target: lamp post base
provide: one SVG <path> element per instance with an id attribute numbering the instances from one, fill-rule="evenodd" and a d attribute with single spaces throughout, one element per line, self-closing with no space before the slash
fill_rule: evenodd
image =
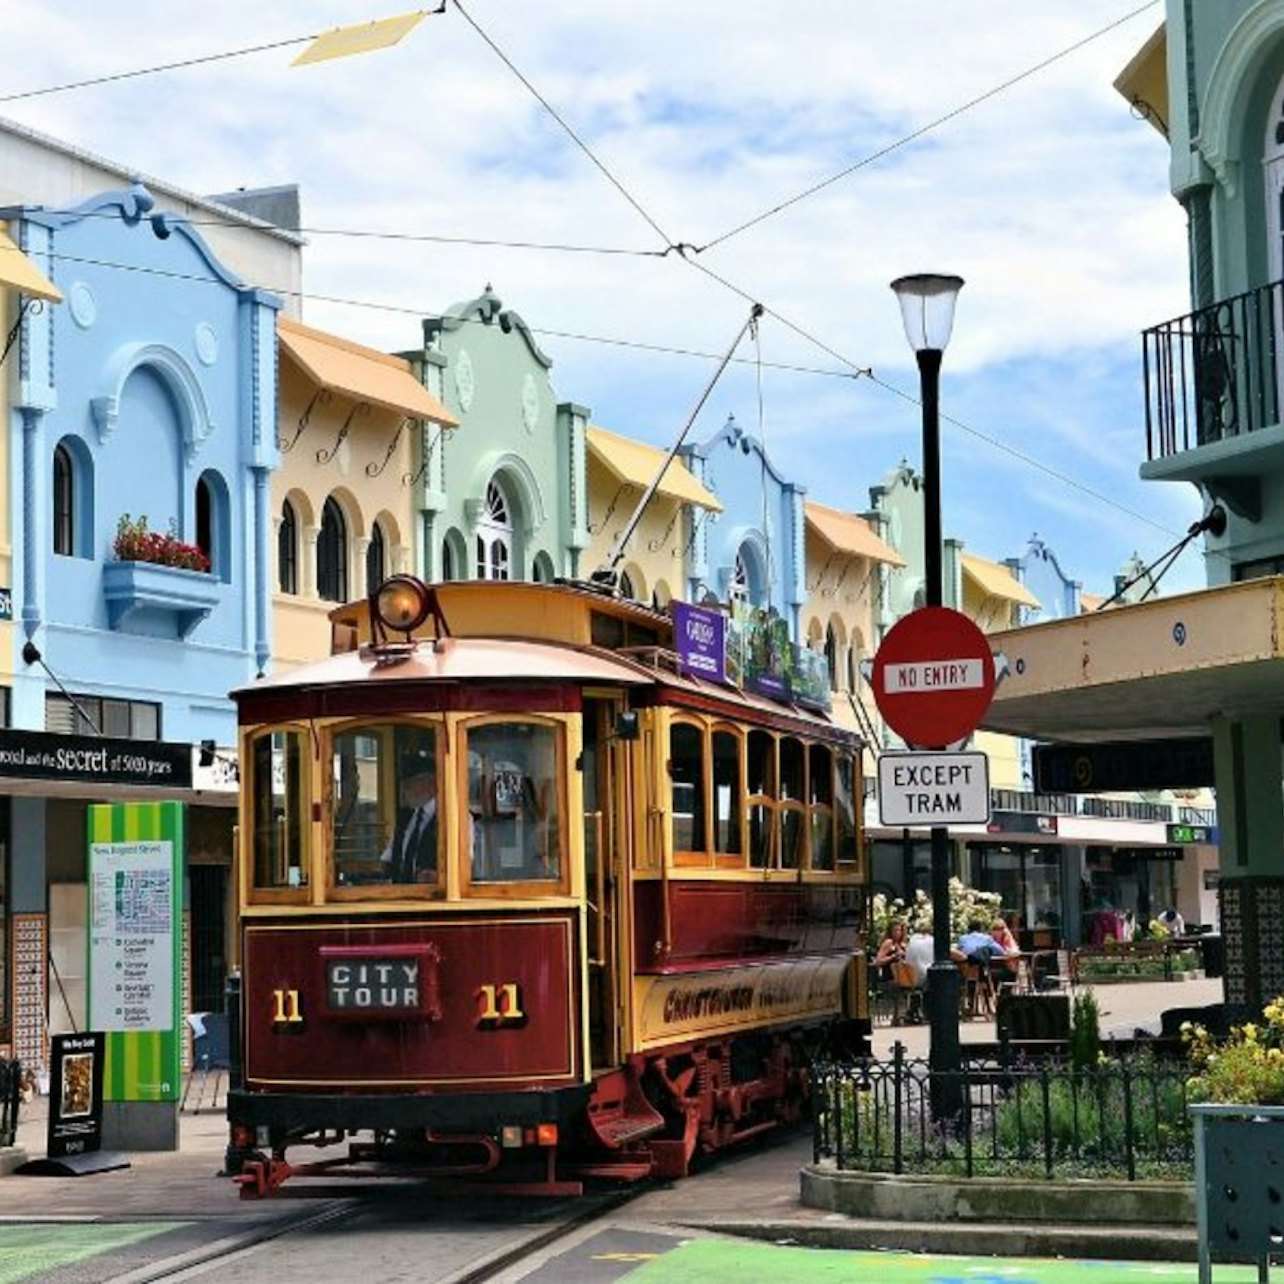
<path id="1" fill-rule="evenodd" d="M 961 979 L 958 967 L 952 960 L 937 960 L 927 972 L 926 1002 L 930 1032 L 929 1064 L 931 1072 L 930 1101 L 933 1118 L 938 1121 L 957 1117 L 962 1111 L 961 1050 L 959 1027 L 959 1008 Z"/>

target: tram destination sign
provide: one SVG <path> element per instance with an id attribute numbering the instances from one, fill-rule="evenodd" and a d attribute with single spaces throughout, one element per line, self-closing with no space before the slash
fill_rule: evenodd
<path id="1" fill-rule="evenodd" d="M 988 761 L 984 752 L 911 752 L 882 754 L 878 764 L 880 822 L 884 825 L 944 827 L 953 824 L 985 824 L 990 819 Z"/>

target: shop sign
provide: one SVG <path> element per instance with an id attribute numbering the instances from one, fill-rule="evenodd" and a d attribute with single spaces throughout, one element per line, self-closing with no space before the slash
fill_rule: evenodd
<path id="1" fill-rule="evenodd" d="M 1215 784 L 1212 737 L 1188 737 L 1129 742 L 1035 745 L 1032 754 L 1034 788 L 1037 793 L 1087 793 L 1205 787 Z"/>
<path id="2" fill-rule="evenodd" d="M 1058 824 L 1056 815 L 1010 811 L 994 811 L 986 832 L 993 834 L 1033 834 L 1055 836 L 1058 832 Z"/>
<path id="3" fill-rule="evenodd" d="M 13 619 L 12 593 L 11 587 L 0 587 L 0 621 L 9 621 Z"/>
<path id="4" fill-rule="evenodd" d="M 99 1151 L 101 1144 L 105 1035 L 100 1032 L 55 1035 L 51 1037 L 50 1087 L 47 1126 L 46 1155 L 51 1159 Z"/>
<path id="5" fill-rule="evenodd" d="M 1211 826 L 1186 824 L 1167 824 L 1167 841 L 1172 844 L 1193 845 L 1214 845 L 1218 842 L 1215 828 Z"/>
<path id="6" fill-rule="evenodd" d="M 0 730 L 0 777 L 70 781 L 189 790 L 192 782 L 192 750 L 190 744 L 57 734 L 42 732 Z"/>
<path id="7" fill-rule="evenodd" d="M 682 673 L 721 683 L 726 682 L 726 621 L 721 611 L 674 601 L 672 605 L 675 647 L 679 658 L 679 668 Z"/>

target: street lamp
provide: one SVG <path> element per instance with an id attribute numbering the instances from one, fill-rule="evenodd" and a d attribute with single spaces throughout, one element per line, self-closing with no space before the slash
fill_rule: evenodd
<path id="1" fill-rule="evenodd" d="M 943 587 L 940 472 L 939 380 L 942 357 L 950 337 L 956 301 L 964 280 L 956 275 L 919 274 L 898 278 L 891 285 L 900 305 L 907 338 L 916 355 L 920 376 L 922 418 L 926 606 L 942 607 Z M 954 1116 L 961 1110 L 959 1011 L 960 973 L 951 958 L 952 937 L 949 895 L 949 841 L 946 827 L 931 828 L 931 871 L 934 960 L 928 973 L 926 1000 L 930 1025 L 930 1064 L 932 1075 L 932 1110 L 937 1117 Z"/>

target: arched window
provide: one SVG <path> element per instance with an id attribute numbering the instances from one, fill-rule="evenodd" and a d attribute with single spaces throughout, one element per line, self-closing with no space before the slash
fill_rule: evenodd
<path id="1" fill-rule="evenodd" d="M 455 560 L 455 551 L 451 540 L 447 538 L 442 541 L 441 556 L 441 578 L 443 582 L 450 582 L 455 580 L 458 576 Z"/>
<path id="2" fill-rule="evenodd" d="M 72 458 L 66 446 L 59 444 L 55 449 L 53 459 L 53 550 L 56 555 L 74 556 L 75 521 L 74 516 L 74 470 Z"/>
<path id="3" fill-rule="evenodd" d="M 487 486 L 485 514 L 478 522 L 476 540 L 476 579 L 507 580 L 511 579 L 511 561 L 513 528 L 506 499 L 499 485 L 493 479 Z"/>
<path id="4" fill-rule="evenodd" d="M 626 570 L 620 573 L 619 584 L 620 597 L 631 600 L 635 598 L 635 589 L 632 579 Z"/>
<path id="5" fill-rule="evenodd" d="M 386 545 L 383 529 L 377 521 L 373 526 L 366 554 L 366 584 L 368 593 L 372 593 L 382 583 L 386 576 Z"/>
<path id="6" fill-rule="evenodd" d="M 287 499 L 282 506 L 278 535 L 278 582 L 280 592 L 286 594 L 298 594 L 298 530 L 296 514 L 293 506 Z"/>
<path id="7" fill-rule="evenodd" d="M 196 481 L 195 500 L 196 543 L 209 561 L 211 573 L 226 581 L 230 580 L 231 567 L 229 505 L 226 486 L 217 472 L 205 471 Z"/>
<path id="8" fill-rule="evenodd" d="M 317 547 L 317 589 L 320 599 L 337 602 L 346 602 L 348 597 L 347 568 L 347 525 L 341 508 L 332 496 L 325 501 Z"/>
<path id="9" fill-rule="evenodd" d="M 858 645 L 853 641 L 847 651 L 846 677 L 848 690 L 854 693 L 857 691 L 858 653 Z"/>
<path id="10" fill-rule="evenodd" d="M 824 653 L 831 691 L 838 691 L 837 642 L 835 631 L 831 623 L 826 629 L 824 648 Z"/>
<path id="11" fill-rule="evenodd" d="M 533 578 L 536 583 L 551 583 L 555 578 L 555 573 L 552 561 L 546 551 L 540 551 L 535 558 L 533 566 Z"/>
<path id="12" fill-rule="evenodd" d="M 737 553 L 730 586 L 730 596 L 733 601 L 748 601 L 750 596 L 750 580 L 748 566 L 742 553 Z"/>

